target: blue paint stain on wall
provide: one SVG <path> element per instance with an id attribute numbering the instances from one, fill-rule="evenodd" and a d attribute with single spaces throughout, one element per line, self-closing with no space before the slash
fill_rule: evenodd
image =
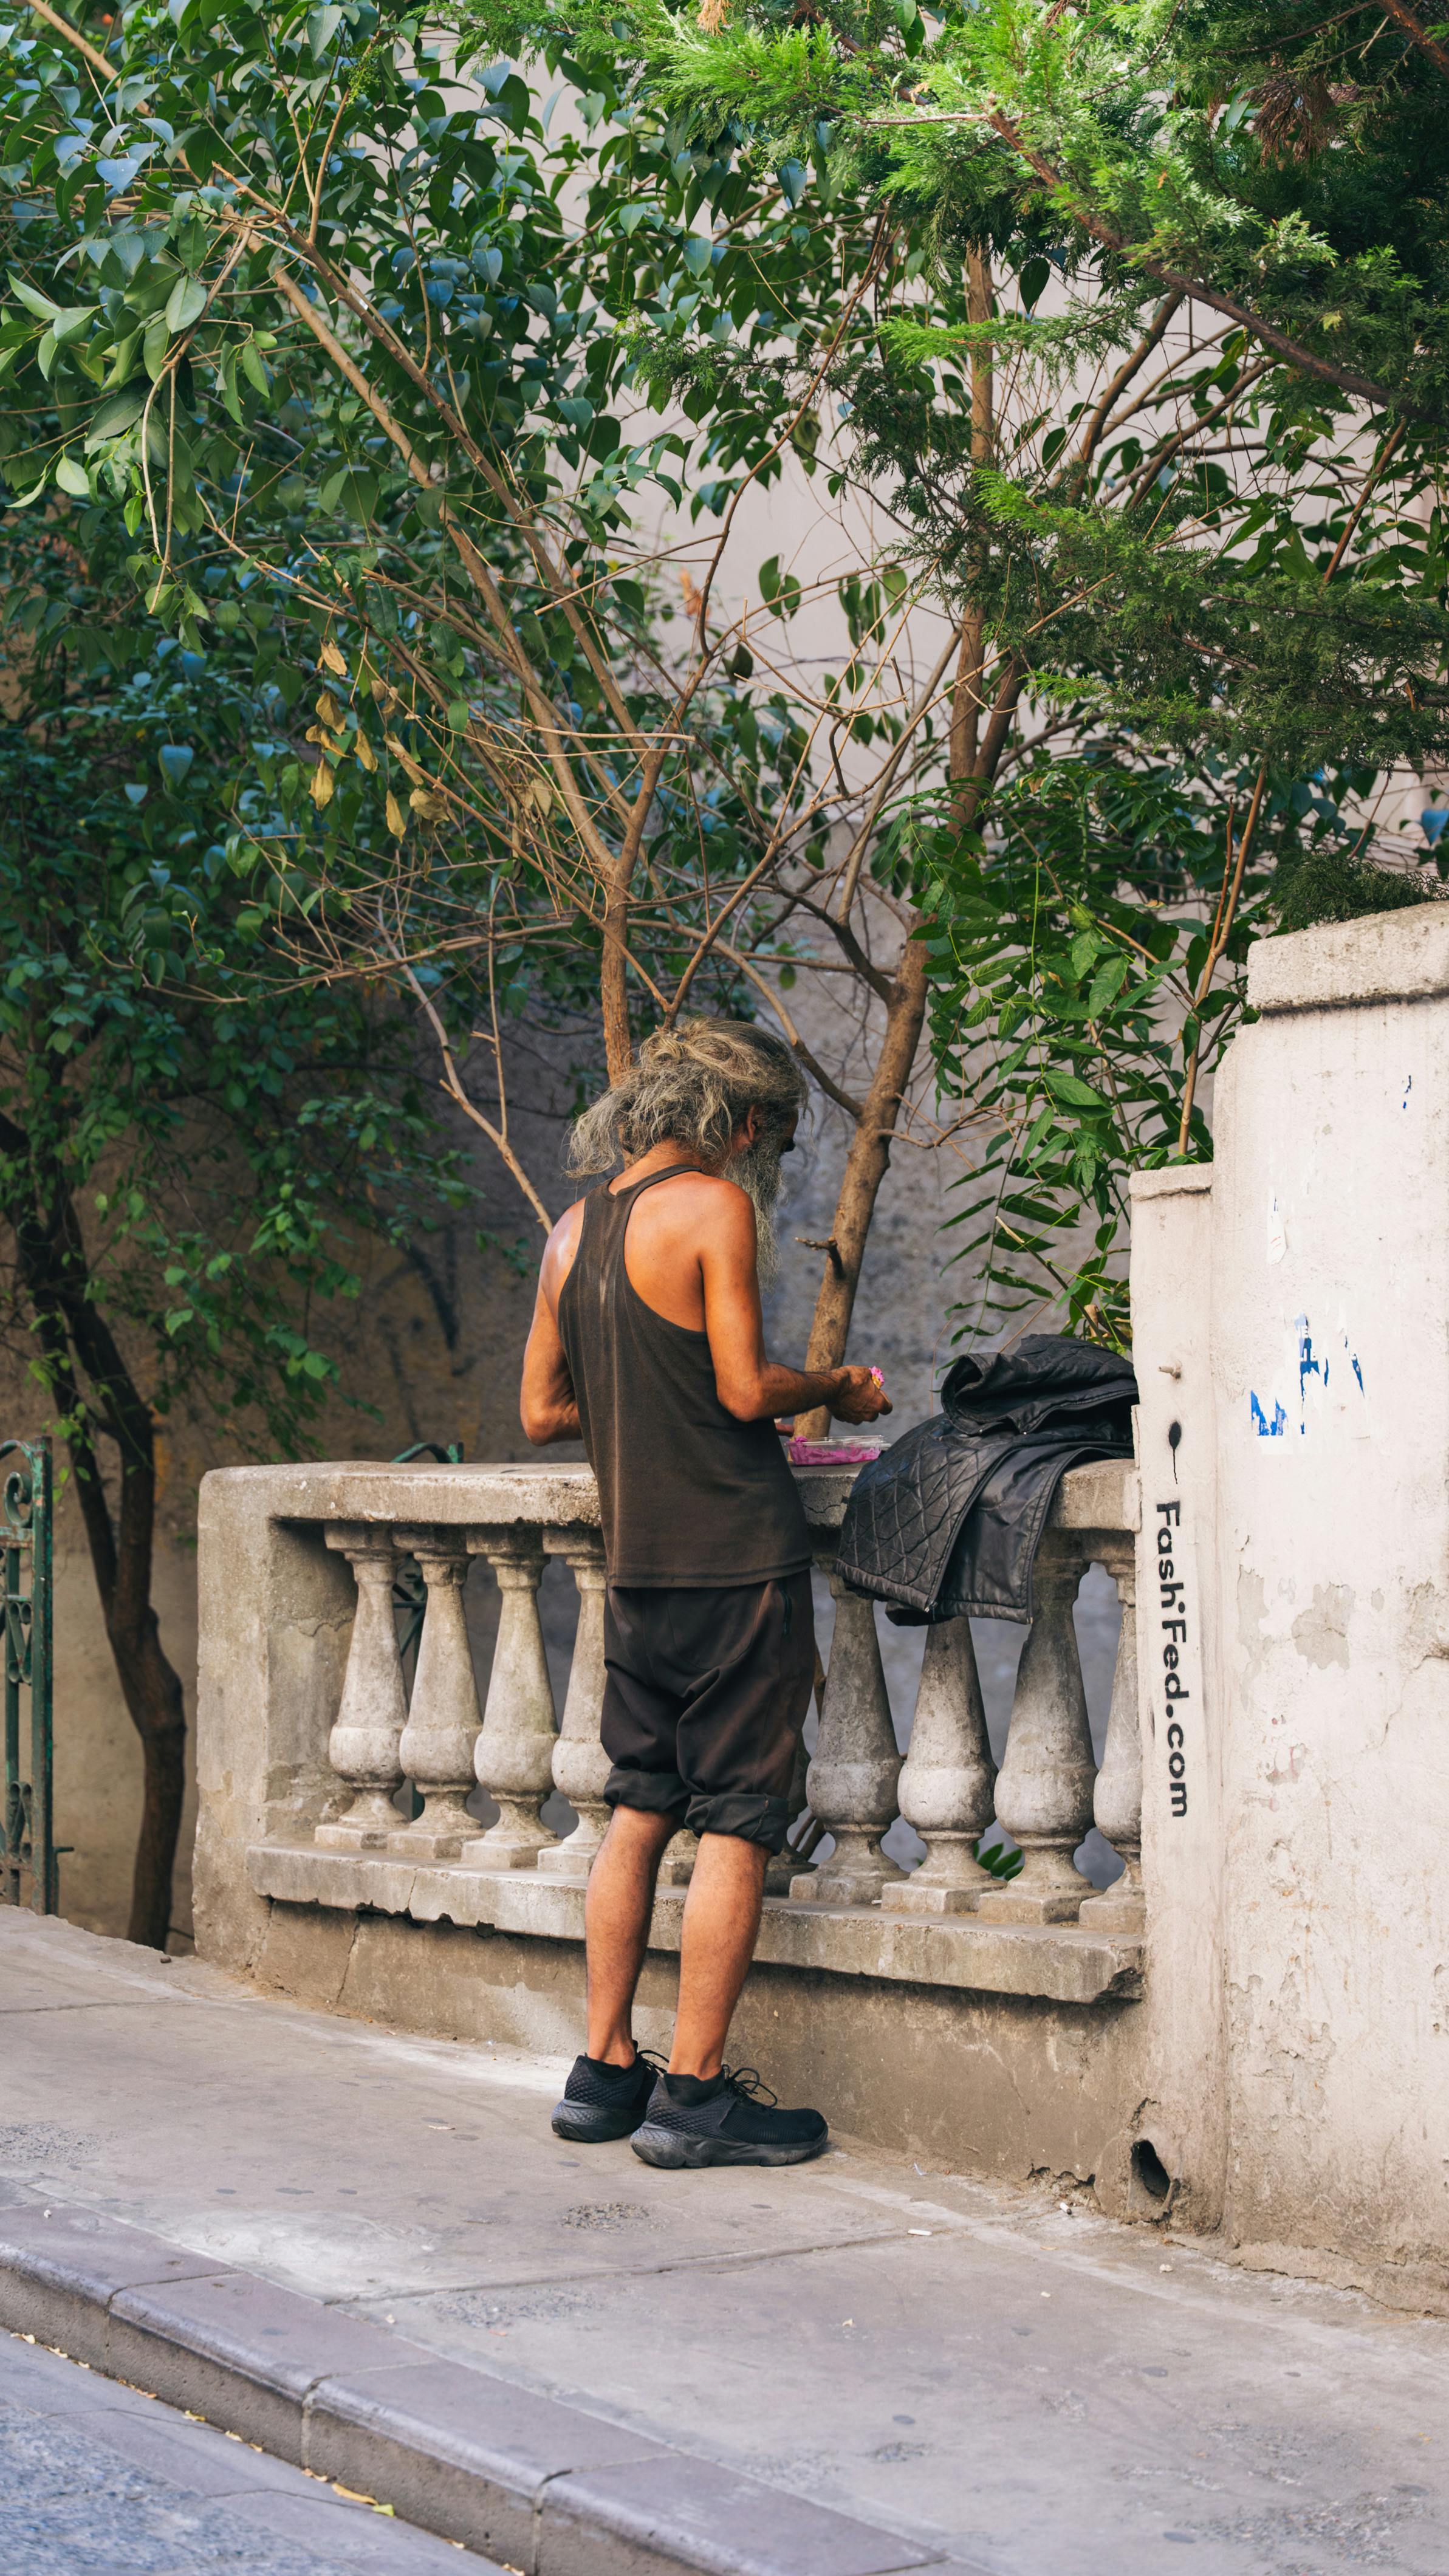
<path id="1" fill-rule="evenodd" d="M 1406 1110 L 1408 1106 L 1408 1096 L 1412 1089 L 1412 1074 L 1406 1080 L 1403 1097 L 1401 1101 L 1401 1109 Z"/>
<path id="2" fill-rule="evenodd" d="M 1315 1357 L 1307 1315 L 1300 1314 L 1295 1320 L 1295 1330 L 1297 1338 L 1297 1360 L 1300 1389 L 1300 1407 L 1305 1402 L 1308 1378 L 1316 1375 L 1325 1389 L 1328 1379 L 1327 1363 Z"/>
<path id="3" fill-rule="evenodd" d="M 1299 1384 L 1299 1437 L 1307 1437 L 1308 1396 L 1315 1380 L 1321 1393 L 1326 1394 L 1330 1383 L 1330 1360 L 1316 1348 L 1307 1314 L 1300 1313 L 1293 1322 L 1294 1358 Z M 1254 1433 L 1261 1438 L 1284 1438 L 1290 1424 L 1282 1401 L 1271 1398 L 1271 1418 L 1260 1395 L 1250 1389 L 1250 1417 Z M 1340 1317 L 1333 1329 L 1342 1343 L 1345 1365 L 1351 1370 L 1361 1397 L 1366 1397 L 1364 1376 L 1357 1353 L 1353 1351 Z"/>

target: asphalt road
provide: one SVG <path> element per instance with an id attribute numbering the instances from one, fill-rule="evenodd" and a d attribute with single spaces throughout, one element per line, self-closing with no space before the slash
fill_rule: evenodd
<path id="1" fill-rule="evenodd" d="M 457 2576 L 466 2569 L 484 2576 L 491 2562 L 403 2524 L 201 2422 L 16 2336 L 0 2332 L 0 2576 L 217 2576 L 217 2571 L 245 2571 L 245 2576 Z"/>

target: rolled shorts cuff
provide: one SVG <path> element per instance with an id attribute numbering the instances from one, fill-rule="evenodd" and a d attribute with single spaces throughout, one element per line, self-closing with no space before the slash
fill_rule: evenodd
<path id="1" fill-rule="evenodd" d="M 778 1854 L 784 1847 L 790 1814 L 789 1799 L 760 1793 L 723 1792 L 690 1794 L 685 1822 L 695 1834 L 710 1833 L 728 1835 L 763 1845 L 771 1854 Z"/>
<path id="2" fill-rule="evenodd" d="M 602 1795 L 610 1809 L 623 1805 L 643 1812 L 677 1816 L 682 1825 L 691 1794 L 678 1772 L 655 1772 L 615 1765 L 606 1781 Z"/>

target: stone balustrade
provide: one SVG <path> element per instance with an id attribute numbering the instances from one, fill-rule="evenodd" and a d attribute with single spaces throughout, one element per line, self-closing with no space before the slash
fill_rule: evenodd
<path id="1" fill-rule="evenodd" d="M 993 1770 L 969 1621 L 948 1621 L 928 1631 L 908 1755 L 899 1752 L 873 1607 L 833 1575 L 834 1543 L 851 1478 L 837 1470 L 799 1470 L 817 1555 L 835 1598 L 834 1630 L 815 1747 L 802 1783 L 821 1847 L 811 1862 L 789 1850 L 769 1873 L 772 1904 L 1018 1927 L 1076 1926 L 1129 1938 L 1143 1931 L 1134 1562 L 1135 1480 L 1130 1470 L 1103 1464 L 1067 1477 L 1036 1561 L 1033 1618 L 1022 1650 L 1004 1762 Z M 327 1756 L 336 1787 L 310 1834 L 316 1852 L 419 1865 L 435 1911 L 480 1920 L 466 1882 L 507 1872 L 562 1887 L 584 1882 L 607 1821 L 602 1744 L 604 1567 L 593 1481 L 584 1468 L 449 1470 L 467 1512 L 445 1521 L 326 1519 L 325 1546 L 352 1569 L 357 1603 Z M 1105 1758 L 1095 1767 L 1071 1609 L 1088 1563 L 1106 1566 L 1125 1607 Z M 561 1557 L 579 1588 L 579 1623 L 561 1722 L 556 1711 L 538 1602 L 547 1556 Z M 410 1704 L 406 1704 L 392 1600 L 398 1570 L 412 1563 L 427 1593 Z M 481 1706 L 465 1611 L 482 1560 L 499 1592 L 497 1635 Z M 1073 1861 L 1093 1818 L 1125 1863 L 1121 1880 L 1095 1895 Z M 1004 1883 L 975 1857 L 995 1825 L 1022 1849 L 1020 1875 Z M 925 1861 L 908 1871 L 881 1848 L 898 1814 L 925 1840 Z M 663 1888 L 687 1884 L 696 1845 L 682 1833 L 665 1856 Z M 560 1835 L 541 1816 L 552 1790 L 560 1791 L 578 1820 Z M 491 1824 L 469 1812 L 475 1787 L 499 1810 Z M 405 1781 L 421 1803 L 409 1822 L 397 1800 Z M 369 1902 L 401 1883 L 391 1871 L 376 1880 Z M 264 1893 L 286 1890 L 262 1862 Z"/>
<path id="2" fill-rule="evenodd" d="M 195 1906 L 201 1956 L 268 1989 L 436 2039 L 515 2045 L 551 2061 L 573 2054 L 583 2034 L 585 1884 L 603 1833 L 604 1570 L 595 1483 L 583 1465 L 351 1462 L 221 1469 L 201 1486 Z M 1154 2097 L 1155 1965 L 1149 1975 L 1138 1837 L 1143 1775 L 1131 1619 L 1125 1625 L 1100 1772 L 1090 1766 L 1070 1606 L 1084 1566 L 1107 1567 L 1130 1607 L 1139 1504 L 1135 1470 L 1104 1463 L 1068 1475 L 1049 1520 L 1008 1734 L 988 1737 L 969 1623 L 947 1622 L 926 1634 L 913 1715 L 900 1705 L 894 1635 L 871 1604 L 837 1590 L 808 1762 L 803 1744 L 792 1785 L 793 1839 L 767 1870 L 764 1916 L 731 2045 L 788 2099 L 818 2101 L 838 2129 L 960 2172 L 1093 2176 L 1104 2207 L 1130 2209 L 1137 2106 Z M 694 1838 L 680 1832 L 665 1852 L 637 2005 L 642 2042 L 668 2048 Z M 816 1560 L 829 1582 L 852 1474 L 825 1467 L 797 1471 Z M 1158 1761 L 1147 1765 L 1146 1877 L 1166 1921 L 1182 1846 L 1162 1828 Z M 1092 1817 L 1126 1863 L 1115 1884 L 1094 1896 L 1073 1860 Z M 1019 1877 L 1005 1883 L 977 1859 L 1002 1827 L 1026 1855 Z M 558 1650 L 569 1579 L 579 1608 L 571 1656 Z"/>

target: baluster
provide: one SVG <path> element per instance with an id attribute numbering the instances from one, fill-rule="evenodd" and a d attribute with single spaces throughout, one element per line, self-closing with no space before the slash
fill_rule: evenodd
<path id="1" fill-rule="evenodd" d="M 659 1868 L 657 1884 L 668 1887 L 688 1886 L 699 1851 L 699 1837 L 687 1827 L 680 1829 L 665 1848 Z"/>
<path id="2" fill-rule="evenodd" d="M 1099 1829 L 1125 1863 L 1122 1876 L 1108 1888 L 1085 1899 L 1080 1913 L 1084 1927 L 1108 1932 L 1139 1933 L 1145 1928 L 1145 1900 L 1140 1861 L 1142 1787 L 1142 1763 L 1135 1608 L 1135 1548 L 1132 1536 L 1113 1534 L 1099 1544 L 1100 1559 L 1116 1584 L 1122 1615 L 1104 1755 L 1094 1794 L 1094 1817 Z"/>
<path id="3" fill-rule="evenodd" d="M 393 1800 L 404 1776 L 398 1750 L 407 1712 L 392 1599 L 397 1560 L 390 1532 L 363 1524 L 333 1524 L 325 1529 L 326 1546 L 346 1555 L 357 1582 L 357 1601 L 340 1703 L 327 1747 L 331 1768 L 355 1795 L 344 1813 L 315 1827 L 314 1839 L 321 1847 L 346 1850 L 381 1849 L 401 1821 Z"/>
<path id="4" fill-rule="evenodd" d="M 826 1558 L 836 1610 L 832 1647 L 815 1754 L 806 1773 L 810 1807 L 836 1841 L 830 1858 L 791 1879 L 792 1899 L 863 1905 L 878 1903 L 883 1888 L 905 1876 L 880 1850 L 880 1839 L 897 1814 L 896 1787 L 903 1761 L 896 1745 L 880 1655 L 873 1602 L 849 1591 Z"/>
<path id="5" fill-rule="evenodd" d="M 586 1880 L 610 1815 L 601 1795 L 612 1766 L 599 1738 L 604 1684 L 604 1604 L 607 1578 L 602 1541 L 597 1533 L 573 1530 L 545 1536 L 545 1550 L 562 1555 L 574 1574 L 579 1596 L 579 1618 L 562 1720 L 552 1751 L 552 1782 L 577 1810 L 578 1824 L 564 1839 L 538 1852 L 538 1867 L 552 1874 Z"/>
<path id="6" fill-rule="evenodd" d="M 417 1561 L 426 1586 L 426 1604 L 416 1662 L 410 1709 L 399 1749 L 403 1770 L 424 1797 L 423 1812 L 410 1824 L 390 1832 L 388 1851 L 420 1860 L 437 1861 L 456 1858 L 475 1827 L 464 1803 L 473 1786 L 473 1749 L 481 1719 L 462 1599 L 470 1563 L 463 1534 L 443 1529 L 399 1529 L 393 1533 L 394 1546 Z"/>
<path id="7" fill-rule="evenodd" d="M 985 1892 L 977 1909 L 981 1920 L 1041 1924 L 1075 1920 L 1088 1886 L 1071 1859 L 1091 1822 L 1095 1770 L 1072 1609 L 1085 1563 L 1077 1549 L 1044 1541 L 1034 1574 L 1036 1611 L 1018 1669 L 1006 1755 L 996 1785 L 996 1815 L 1002 1826 L 1022 1847 L 1025 1863 L 1017 1879 Z"/>
<path id="8" fill-rule="evenodd" d="M 919 1870 L 882 1890 L 882 1909 L 899 1912 L 960 1913 L 974 1910 L 982 1894 L 998 1882 L 975 1859 L 973 1845 L 992 1821 L 995 1779 L 969 1619 L 944 1620 L 928 1629 L 910 1745 L 899 1782 L 900 1813 L 926 1840 L 929 1854 Z"/>
<path id="9" fill-rule="evenodd" d="M 788 1843 L 780 1853 L 771 1857 L 767 1865 L 765 1880 L 765 1894 L 782 1897 L 789 1897 L 793 1879 L 800 1869 L 799 1859 Z M 801 1815 L 808 1803 L 807 1775 L 809 1758 L 804 1745 L 803 1730 L 797 1744 L 788 1797 L 789 1825 Z"/>
<path id="10" fill-rule="evenodd" d="M 557 1839 L 539 1820 L 539 1809 L 552 1788 L 557 1722 L 538 1607 L 538 1590 L 544 1563 L 540 1532 L 488 1530 L 469 1533 L 469 1548 L 488 1557 L 502 1594 L 498 1632 L 475 1759 L 478 1781 L 501 1808 L 497 1824 L 465 1844 L 463 1856 L 476 1868 L 529 1869 Z"/>

